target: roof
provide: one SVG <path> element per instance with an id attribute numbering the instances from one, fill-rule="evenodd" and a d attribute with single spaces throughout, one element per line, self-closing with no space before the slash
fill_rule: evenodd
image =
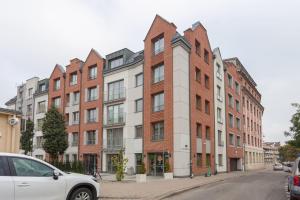
<path id="1" fill-rule="evenodd" d="M 7 106 L 8 106 L 16 103 L 17 99 L 17 96 L 16 96 L 12 98 L 4 104 L 6 105 Z"/>
<path id="2" fill-rule="evenodd" d="M 0 113 L 3 113 L 17 115 L 22 115 L 22 113 L 18 111 L 10 109 L 2 108 L 0 106 Z"/>
<path id="3" fill-rule="evenodd" d="M 172 44 L 181 43 L 185 45 L 190 51 L 191 48 L 191 43 L 190 45 L 189 41 L 186 40 L 186 38 L 177 32 L 176 33 L 173 37 L 171 41 Z"/>

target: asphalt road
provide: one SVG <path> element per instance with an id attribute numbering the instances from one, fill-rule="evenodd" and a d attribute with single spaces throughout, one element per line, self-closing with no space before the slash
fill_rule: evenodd
<path id="1" fill-rule="evenodd" d="M 180 194 L 169 198 L 173 200 L 223 200 L 286 200 L 288 199 L 285 186 L 287 181 L 287 172 L 278 171 L 264 170 L 253 174 L 231 179 L 221 182 L 214 184 L 209 185 Z"/>

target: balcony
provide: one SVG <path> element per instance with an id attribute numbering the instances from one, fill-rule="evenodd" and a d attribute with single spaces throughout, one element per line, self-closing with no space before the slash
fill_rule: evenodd
<path id="1" fill-rule="evenodd" d="M 106 116 L 108 117 L 104 119 L 104 125 L 105 127 L 118 126 L 124 126 L 126 121 L 126 113 L 122 112 L 124 113 L 117 113 L 112 116 Z"/>
<path id="2" fill-rule="evenodd" d="M 122 88 L 118 88 L 120 89 L 115 91 L 109 92 L 105 92 L 104 95 L 104 103 L 109 103 L 118 101 L 122 101 L 126 99 L 126 88 L 124 87 Z"/>
<path id="3" fill-rule="evenodd" d="M 103 141 L 103 151 L 109 153 L 117 153 L 121 150 L 124 150 L 125 148 L 125 140 L 122 138 L 112 138 L 108 140 L 107 139 Z"/>

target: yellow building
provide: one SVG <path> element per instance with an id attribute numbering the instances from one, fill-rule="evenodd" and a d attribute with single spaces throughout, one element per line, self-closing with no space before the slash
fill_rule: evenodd
<path id="1" fill-rule="evenodd" d="M 0 108 L 0 152 L 18 153 L 19 152 L 20 144 L 20 129 L 21 117 L 21 113 L 14 110 L 2 108 Z"/>

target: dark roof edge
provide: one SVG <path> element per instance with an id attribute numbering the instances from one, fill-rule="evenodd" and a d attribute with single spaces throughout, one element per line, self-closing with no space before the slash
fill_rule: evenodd
<path id="1" fill-rule="evenodd" d="M 22 113 L 18 111 L 10 109 L 2 108 L 0 106 L 0 113 L 13 114 L 18 115 L 22 115 Z"/>

